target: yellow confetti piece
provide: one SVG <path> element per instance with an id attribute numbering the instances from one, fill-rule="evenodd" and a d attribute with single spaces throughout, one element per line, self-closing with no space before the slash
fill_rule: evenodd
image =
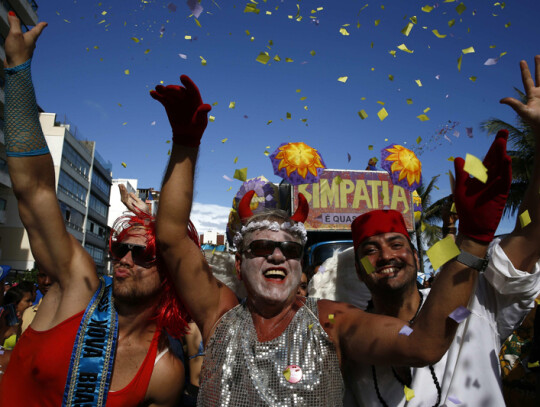
<path id="1" fill-rule="evenodd" d="M 466 5 L 465 7 L 464 3 L 460 3 L 456 8 L 457 13 L 460 15 L 466 10 Z"/>
<path id="2" fill-rule="evenodd" d="M 462 50 L 463 54 L 474 53 L 475 53 L 474 46 L 473 48 L 472 46 Z"/>
<path id="3" fill-rule="evenodd" d="M 394 50 L 392 50 L 388 52 L 393 56 L 396 57 L 396 51 Z"/>
<path id="4" fill-rule="evenodd" d="M 235 164 L 238 162 L 238 157 L 235 157 L 233 161 Z"/>
<path id="5" fill-rule="evenodd" d="M 384 107 L 377 113 L 377 114 L 380 120 L 383 121 L 388 115 L 388 113 Z"/>
<path id="6" fill-rule="evenodd" d="M 410 17 L 409 19 L 413 24 L 417 24 L 417 17 L 415 16 Z"/>
<path id="7" fill-rule="evenodd" d="M 106 22 L 106 20 L 102 20 L 96 24 L 98 24 L 98 25 L 102 24 Z"/>
<path id="8" fill-rule="evenodd" d="M 496 48 L 496 45 L 490 45 L 489 48 L 492 49 Z"/>
<path id="9" fill-rule="evenodd" d="M 429 5 L 426 5 L 421 8 L 422 11 L 428 13 L 432 11 L 434 7 L 433 7 Z"/>
<path id="10" fill-rule="evenodd" d="M 192 36 L 190 35 L 185 35 L 184 39 L 185 38 L 187 40 L 192 40 Z"/>
<path id="11" fill-rule="evenodd" d="M 215 116 L 210 115 L 209 117 L 209 121 L 212 122 L 216 121 L 215 120 Z"/>
<path id="12" fill-rule="evenodd" d="M 301 93 L 301 89 L 296 89 L 296 93 Z"/>
<path id="13" fill-rule="evenodd" d="M 530 211 L 526 210 L 524 212 L 519 215 L 519 219 L 521 227 L 522 228 L 524 228 L 532 222 L 530 216 L 529 212 Z"/>
<path id="14" fill-rule="evenodd" d="M 484 183 L 486 182 L 488 178 L 487 169 L 482 162 L 482 161 L 473 155 L 467 153 L 465 159 L 464 170 L 477 179 Z"/>
<path id="15" fill-rule="evenodd" d="M 457 209 L 454 202 L 453 204 L 452 202 L 452 205 L 450 209 L 450 212 L 453 213 L 457 213 Z"/>
<path id="16" fill-rule="evenodd" d="M 415 396 L 414 391 L 415 390 L 411 389 L 405 385 L 404 388 L 404 393 L 407 401 L 410 401 Z"/>
<path id="17" fill-rule="evenodd" d="M 313 328 L 314 324 L 313 323 L 308 325 L 308 329 L 312 330 L 311 329 Z"/>
<path id="18" fill-rule="evenodd" d="M 294 60 L 290 58 L 285 58 L 285 62 L 290 62 L 288 63 L 293 62 L 294 62 Z"/>
<path id="19" fill-rule="evenodd" d="M 232 101 L 229 103 L 229 107 L 230 109 L 234 109 L 235 107 L 235 103 L 236 102 Z"/>
<path id="20" fill-rule="evenodd" d="M 383 106 L 385 105 L 385 103 L 381 101 L 377 101 L 377 103 Z"/>
<path id="21" fill-rule="evenodd" d="M 310 50 L 310 55 L 313 56 L 317 55 L 316 54 L 316 53 L 313 49 L 311 52 Z"/>
<path id="22" fill-rule="evenodd" d="M 249 12 L 257 14 L 259 14 L 260 10 L 260 9 L 257 8 L 256 4 L 249 3 L 245 5 L 244 13 L 249 13 Z"/>
<path id="23" fill-rule="evenodd" d="M 289 368 L 286 368 L 283 372 L 283 374 L 286 380 L 289 381 L 291 376 L 291 372 Z"/>
<path id="24" fill-rule="evenodd" d="M 424 114 L 422 114 L 416 117 L 422 122 L 430 120 L 428 116 Z"/>
<path id="25" fill-rule="evenodd" d="M 208 65 L 207 64 L 207 62 L 201 55 L 200 57 L 201 61 L 201 65 L 204 66 Z"/>
<path id="26" fill-rule="evenodd" d="M 397 48 L 403 51 L 408 53 L 412 53 L 414 52 L 413 50 L 409 50 L 406 46 L 405 44 L 401 44 L 397 46 Z"/>
<path id="27" fill-rule="evenodd" d="M 434 270 L 438 269 L 446 263 L 460 254 L 460 251 L 455 242 L 452 236 L 448 236 L 440 240 L 428 249 L 426 253 L 432 265 Z"/>
<path id="28" fill-rule="evenodd" d="M 350 35 L 348 31 L 344 28 L 342 28 L 338 31 L 344 36 L 348 36 Z"/>
<path id="29" fill-rule="evenodd" d="M 372 151 L 373 149 L 373 145 L 368 145 L 368 150 Z"/>
<path id="30" fill-rule="evenodd" d="M 129 75 L 130 73 L 129 69 L 126 69 L 124 72 L 125 75 Z"/>
<path id="31" fill-rule="evenodd" d="M 127 166 L 128 165 L 124 162 L 122 162 L 121 164 L 125 169 Z"/>
<path id="32" fill-rule="evenodd" d="M 416 84 L 420 87 L 422 87 L 422 83 L 420 79 L 416 79 L 418 80 L 415 80 Z"/>
<path id="33" fill-rule="evenodd" d="M 476 82 L 477 78 L 476 76 L 472 76 L 468 78 L 473 82 Z"/>
<path id="34" fill-rule="evenodd" d="M 360 110 L 358 113 L 358 114 L 362 120 L 366 119 L 368 116 L 368 114 L 364 111 L 366 110 Z"/>
<path id="35" fill-rule="evenodd" d="M 502 52 L 501 54 L 500 52 L 499 58 L 500 58 L 508 53 L 506 52 Z"/>
<path id="36" fill-rule="evenodd" d="M 428 107 L 422 111 L 425 113 L 426 113 L 430 111 L 431 109 L 432 108 Z"/>
<path id="37" fill-rule="evenodd" d="M 279 62 L 281 61 L 281 57 L 280 59 L 279 55 L 276 54 L 273 59 L 275 61 Z"/>
<path id="38" fill-rule="evenodd" d="M 368 275 L 374 272 L 375 270 L 374 266 L 372 264 L 367 256 L 365 256 L 360 259 L 361 264 Z"/>
<path id="39" fill-rule="evenodd" d="M 527 367 L 530 369 L 531 368 L 540 367 L 540 361 L 537 361 L 532 363 L 530 362 L 527 363 Z"/>
<path id="40" fill-rule="evenodd" d="M 225 143 L 228 139 L 229 138 L 225 138 L 220 141 L 223 143 Z"/>
<path id="41" fill-rule="evenodd" d="M 271 120 L 270 119 L 267 123 L 268 126 L 270 124 L 274 121 Z"/>
<path id="42" fill-rule="evenodd" d="M 257 56 L 256 61 L 263 64 L 267 64 L 269 62 L 270 58 L 270 57 L 267 52 L 262 52 Z"/>
<path id="43" fill-rule="evenodd" d="M 509 21 L 506 25 L 505 23 L 505 28 L 506 28 L 510 27 L 511 23 Z"/>
<path id="44" fill-rule="evenodd" d="M 291 113 L 287 112 L 286 114 L 286 118 L 289 119 L 293 118 L 292 117 Z"/>
<path id="45" fill-rule="evenodd" d="M 393 81 L 394 80 L 394 76 L 390 74 L 389 73 L 388 77 L 390 81 Z"/>
<path id="46" fill-rule="evenodd" d="M 448 35 L 444 34 L 440 34 L 437 29 L 433 29 L 432 31 L 434 35 L 438 38 L 444 38 Z"/>
<path id="47" fill-rule="evenodd" d="M 302 101 L 303 101 L 307 99 L 308 98 L 304 96 L 299 99 Z"/>
<path id="48" fill-rule="evenodd" d="M 422 140 L 423 139 L 419 136 L 416 140 L 416 143 L 419 144 L 420 144 L 420 143 Z"/>
<path id="49" fill-rule="evenodd" d="M 270 154 L 270 152 L 268 151 L 264 151 L 264 153 L 262 153 L 266 156 L 269 156 Z"/>
<path id="50" fill-rule="evenodd" d="M 107 11 L 101 11 L 103 12 L 100 14 L 105 15 L 107 14 Z"/>
<path id="51" fill-rule="evenodd" d="M 538 298 L 534 300 L 536 301 L 535 302 L 540 305 L 540 299 Z"/>
<path id="52" fill-rule="evenodd" d="M 448 21 L 448 26 L 450 27 L 454 26 L 455 22 L 455 19 L 451 19 L 453 20 Z"/>
<path id="53" fill-rule="evenodd" d="M 375 26 L 378 26 L 380 24 L 380 20 L 375 20 L 374 23 Z"/>
<path id="54" fill-rule="evenodd" d="M 243 168 L 241 169 L 236 169 L 234 173 L 233 178 L 237 179 L 244 182 L 245 181 L 247 180 L 247 168 Z"/>
<path id="55" fill-rule="evenodd" d="M 409 98 L 407 100 L 406 98 L 406 103 L 410 105 L 413 104 L 413 100 Z"/>
<path id="56" fill-rule="evenodd" d="M 139 39 L 135 37 L 131 37 L 131 41 L 132 39 L 135 43 L 139 43 L 141 41 Z"/>
<path id="57" fill-rule="evenodd" d="M 463 54 L 459 54 L 461 55 L 458 58 L 457 65 L 458 71 L 461 71 L 462 60 Z"/>
<path id="58" fill-rule="evenodd" d="M 329 322 L 333 324 L 334 322 L 335 324 L 335 315 L 333 314 L 329 314 L 328 317 Z"/>
<path id="59" fill-rule="evenodd" d="M 152 50 L 148 49 L 146 50 L 145 50 L 144 54 L 147 54 Z"/>
<path id="60" fill-rule="evenodd" d="M 342 76 L 344 77 L 340 77 L 337 79 L 339 82 L 346 83 L 348 79 L 348 76 Z"/>
<path id="61" fill-rule="evenodd" d="M 407 26 L 402 29 L 401 32 L 403 34 L 408 37 L 414 25 L 412 22 L 410 23 L 408 23 Z"/>

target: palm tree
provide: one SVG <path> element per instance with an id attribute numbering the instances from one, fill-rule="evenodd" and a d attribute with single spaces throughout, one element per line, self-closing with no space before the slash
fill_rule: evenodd
<path id="1" fill-rule="evenodd" d="M 433 203 L 431 201 L 431 194 L 436 187 L 436 183 L 440 175 L 435 175 L 427 186 L 421 186 L 416 190 L 422 201 L 422 210 L 419 219 L 415 219 L 415 233 L 420 263 L 420 272 L 424 274 L 424 241 L 430 247 L 442 238 L 442 228 L 436 224 L 442 222 L 441 211 L 442 207 L 447 201 L 448 197 L 442 198 Z"/>
<path id="2" fill-rule="evenodd" d="M 510 189 L 509 196 L 504 211 L 504 215 L 509 216 L 515 215 L 524 196 L 532 172 L 535 147 L 536 142 L 531 127 L 518 116 L 516 127 L 508 123 L 496 118 L 491 118 L 482 122 L 481 127 L 490 135 L 494 134 L 503 128 L 509 130 L 509 148 L 508 153 L 512 159 L 512 183 Z M 525 94 L 515 87 L 519 99 L 524 103 L 528 102 Z"/>

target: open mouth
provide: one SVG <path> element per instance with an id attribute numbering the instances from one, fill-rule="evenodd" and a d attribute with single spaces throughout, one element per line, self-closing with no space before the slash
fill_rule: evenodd
<path id="1" fill-rule="evenodd" d="M 286 277 L 286 274 L 284 270 L 275 269 L 272 269 L 265 271 L 263 275 L 266 279 L 271 280 L 277 282 L 283 281 Z"/>

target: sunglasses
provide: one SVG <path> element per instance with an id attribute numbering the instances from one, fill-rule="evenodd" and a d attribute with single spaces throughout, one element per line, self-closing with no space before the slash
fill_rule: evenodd
<path id="1" fill-rule="evenodd" d="M 279 248 L 283 255 L 288 259 L 301 259 L 303 252 L 303 246 L 297 242 L 287 241 L 259 240 L 254 240 L 249 244 L 248 248 L 244 251 L 249 252 L 256 257 L 267 257 L 272 254 L 273 254 L 275 249 Z"/>
<path id="2" fill-rule="evenodd" d="M 113 242 L 110 248 L 110 253 L 112 258 L 117 261 L 121 260 L 130 251 L 134 263 L 141 265 L 147 265 L 153 263 L 156 259 L 155 251 L 151 249 L 144 245 L 140 245 L 132 244 L 125 243 Z"/>

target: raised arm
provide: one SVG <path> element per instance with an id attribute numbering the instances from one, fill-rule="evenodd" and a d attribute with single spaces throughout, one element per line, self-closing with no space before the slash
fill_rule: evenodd
<path id="1" fill-rule="evenodd" d="M 19 214 L 28 234 L 34 258 L 52 279 L 60 284 L 61 290 L 69 291 L 72 297 L 88 302 L 89 296 L 95 290 L 98 281 L 95 272 L 93 261 L 76 239 L 67 232 L 58 203 L 55 190 L 55 179 L 53 163 L 40 125 L 36 100 L 30 72 L 30 64 L 37 39 L 47 24 L 41 23 L 28 32 L 22 34 L 19 20 L 11 11 L 9 15 L 10 30 L 5 42 L 6 59 L 5 112 L 5 141 L 8 166 L 14 193 L 18 201 Z M 72 282 L 84 280 L 85 284 L 79 284 L 75 290 Z M 74 312 L 78 311 L 76 303 L 71 303 Z"/>
<path id="2" fill-rule="evenodd" d="M 459 323 L 448 316 L 459 307 L 467 307 L 476 282 L 477 270 L 462 263 L 463 259 L 454 258 L 444 265 L 436 280 L 423 308 L 412 325 L 413 331 L 408 335 L 398 333 L 404 325 L 403 321 L 393 318 L 367 314 L 340 304 L 341 309 L 323 311 L 322 322 L 331 328 L 330 336 L 336 338 L 344 360 L 355 363 L 398 364 L 417 366 L 435 363 L 445 354 L 452 341 Z M 488 171 L 488 179 L 485 184 L 469 176 L 464 170 L 464 161 L 460 157 L 455 160 L 456 182 L 454 197 L 458 213 L 460 217 L 459 232 L 456 243 L 462 252 L 466 252 L 480 259 L 486 256 L 488 244 L 492 240 L 503 212 L 511 180 L 511 159 L 506 153 L 507 133 L 501 132 L 497 136 L 484 160 L 484 164 Z M 327 313 L 334 314 L 333 322 L 328 319 Z"/>
<path id="3" fill-rule="evenodd" d="M 207 124 L 207 114 L 211 108 L 208 104 L 203 104 L 198 88 L 189 77 L 182 75 L 180 80 L 184 86 L 170 85 L 166 87 L 158 86 L 150 95 L 164 105 L 173 131 L 173 146 L 162 186 L 156 224 L 157 239 L 163 260 L 175 283 L 176 290 L 203 334 L 206 341 L 214 324 L 223 313 L 236 304 L 236 298 L 232 291 L 214 277 L 202 253 L 188 236 L 188 226 L 193 194 L 193 179 L 200 140 Z"/>
<path id="4" fill-rule="evenodd" d="M 508 97 L 499 101 L 513 108 L 525 122 L 529 124 L 533 132 L 532 136 L 535 141 L 534 164 L 528 186 L 519 210 L 514 231 L 501 241 L 501 246 L 510 260 L 517 269 L 529 272 L 533 271 L 540 258 L 540 142 L 540 55 L 536 55 L 535 60 L 535 75 L 534 80 L 525 60 L 520 62 L 521 75 L 527 100 L 526 105 L 516 99 Z M 531 223 L 522 228 L 519 216 L 526 211 L 529 213 Z"/>

